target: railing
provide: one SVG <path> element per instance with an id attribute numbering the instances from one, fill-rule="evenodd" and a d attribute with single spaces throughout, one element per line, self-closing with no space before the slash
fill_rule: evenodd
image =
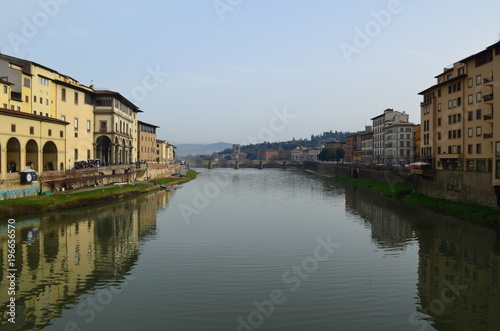
<path id="1" fill-rule="evenodd" d="M 483 136 L 483 138 L 488 139 L 492 138 L 493 136 L 493 134 L 491 133 L 484 133 Z"/>
<path id="2" fill-rule="evenodd" d="M 493 94 L 488 94 L 483 96 L 483 101 L 489 101 L 493 100 Z"/>
<path id="3" fill-rule="evenodd" d="M 492 120 L 493 118 L 493 114 L 486 114 L 488 115 L 483 115 L 483 120 Z"/>
<path id="4" fill-rule="evenodd" d="M 493 77 L 491 76 L 489 77 L 487 77 L 483 79 L 483 83 L 485 84 L 492 83 L 493 81 Z"/>

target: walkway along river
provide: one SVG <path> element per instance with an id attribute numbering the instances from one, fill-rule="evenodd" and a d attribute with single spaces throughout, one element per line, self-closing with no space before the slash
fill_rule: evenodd
<path id="1" fill-rule="evenodd" d="M 15 220 L 16 324 L 9 322 L 8 224 L 4 221 L 0 229 L 0 272 L 1 330 L 12 330 L 231 330 L 498 330 L 500 326 L 500 241 L 497 233 L 492 229 L 408 206 L 331 178 L 320 177 L 298 170 L 215 169 L 202 171 L 198 178 L 171 192 L 161 191 L 114 204 Z"/>

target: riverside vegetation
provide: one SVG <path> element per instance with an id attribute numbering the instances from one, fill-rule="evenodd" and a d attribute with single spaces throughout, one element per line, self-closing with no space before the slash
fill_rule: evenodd
<path id="1" fill-rule="evenodd" d="M 356 179 L 340 175 L 336 177 L 342 180 L 368 189 L 385 196 L 399 200 L 418 207 L 427 208 L 442 213 L 462 219 L 485 224 L 492 226 L 497 229 L 500 229 L 500 212 L 496 210 L 487 207 L 474 204 L 456 202 L 442 199 L 428 197 L 419 193 L 415 193 L 408 189 L 395 185 L 391 185 L 387 183 L 370 180 Z"/>
<path id="2" fill-rule="evenodd" d="M 90 190 L 60 193 L 51 195 L 45 195 L 9 200 L 0 201 L 0 217 L 4 219 L 10 217 L 44 213 L 101 204 L 121 199 L 133 197 L 155 190 L 161 189 L 160 185 L 173 185 L 185 183 L 197 177 L 198 173 L 193 170 L 188 170 L 184 177 L 172 177 L 144 182 L 124 185 L 100 187 Z"/>

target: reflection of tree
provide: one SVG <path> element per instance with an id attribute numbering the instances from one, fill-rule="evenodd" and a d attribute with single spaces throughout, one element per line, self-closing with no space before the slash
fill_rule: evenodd
<path id="1" fill-rule="evenodd" d="M 103 207 L 86 208 L 71 212 L 62 212 L 41 217 L 35 220 L 17 222 L 17 250 L 16 259 L 18 292 L 16 290 L 16 324 L 9 323 L 1 326 L 1 330 L 22 330 L 43 328 L 54 318 L 58 316 L 67 304 L 75 302 L 79 296 L 95 288 L 96 284 L 109 281 L 121 281 L 126 273 L 130 271 L 138 259 L 140 243 L 151 238 L 156 234 L 156 216 L 157 208 L 167 206 L 169 192 L 159 192 Z M 2 267 L 0 274 L 0 293 L 7 293 L 8 283 L 6 276 L 7 232 L 0 232 L 0 252 Z M 7 298 L 2 295 L 0 313 L 5 317 Z M 32 240 L 36 231 L 36 240 Z"/>
<path id="2" fill-rule="evenodd" d="M 417 285 L 420 307 L 418 313 L 410 316 L 410 321 L 415 322 L 416 329 L 429 322 L 419 320 L 415 316 L 421 318 L 428 316 L 436 330 L 496 330 L 500 324 L 500 242 L 498 234 L 493 230 L 426 210 L 415 208 L 381 196 L 358 187 L 346 185 L 346 207 L 352 212 L 360 215 L 364 226 L 370 226 L 374 242 L 382 248 L 404 249 L 405 244 L 410 241 L 419 241 L 419 251 L 418 281 Z"/>

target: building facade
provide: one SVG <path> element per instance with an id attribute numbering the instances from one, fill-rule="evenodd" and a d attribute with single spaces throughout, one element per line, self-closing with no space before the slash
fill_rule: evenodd
<path id="1" fill-rule="evenodd" d="M 490 172 L 492 177 L 492 186 L 500 187 L 500 117 L 496 116 L 500 111 L 495 97 L 500 95 L 500 41 L 483 50 L 463 59 L 444 69 L 442 73 L 436 76 L 436 84 L 419 93 L 423 98 L 421 104 L 421 160 L 430 163 L 435 169 L 478 172 Z"/>
<path id="2" fill-rule="evenodd" d="M 394 150 L 391 147 L 390 151 L 385 151 L 388 145 L 385 136 L 386 132 L 385 130 L 387 126 L 397 123 L 408 123 L 409 117 L 405 112 L 394 111 L 393 109 L 386 109 L 382 114 L 372 118 L 373 136 L 373 162 L 377 164 L 386 164 L 390 161 L 392 163 Z"/>
<path id="3" fill-rule="evenodd" d="M 144 122 L 138 120 L 138 153 L 137 160 L 141 162 L 157 162 L 156 143 L 157 138 L 156 131 L 158 126 Z"/>
<path id="4" fill-rule="evenodd" d="M 413 131 L 414 123 L 390 122 L 384 127 L 384 139 L 385 149 L 384 162 L 386 165 L 393 166 L 397 165 L 400 166 L 407 165 L 414 162 L 414 135 Z"/>
<path id="5" fill-rule="evenodd" d="M 94 130 L 95 152 L 96 158 L 101 160 L 101 163 L 110 165 L 131 163 L 137 161 L 137 137 L 138 113 L 142 111 L 130 101 L 117 92 L 104 90 L 97 90 L 94 114 Z"/>

